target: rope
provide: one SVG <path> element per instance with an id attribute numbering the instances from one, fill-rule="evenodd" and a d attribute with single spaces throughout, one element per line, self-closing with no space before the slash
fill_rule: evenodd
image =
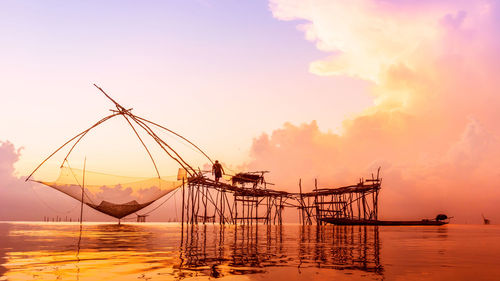
<path id="1" fill-rule="evenodd" d="M 72 208 L 69 210 L 64 212 L 59 210 L 57 210 L 53 208 L 42 199 L 41 198 L 32 186 L 31 185 L 31 190 L 32 190 L 36 197 L 44 206 L 53 211 L 57 213 L 64 214 L 68 214 L 75 210 L 78 205 L 76 205 Z"/>
<path id="2" fill-rule="evenodd" d="M 78 185 L 82 187 L 83 190 L 84 187 L 80 183 L 77 178 L 74 172 L 73 173 L 73 169 L 70 166 L 69 161 L 66 160 L 66 162 L 68 166 L 68 167 L 76 181 Z M 95 204 L 94 203 L 89 197 L 86 193 L 83 193 L 88 200 L 91 204 Z M 83 171 L 85 175 L 85 168 Z M 82 204 L 83 202 L 83 195 L 82 197 Z M 86 163 L 86 160 L 85 161 Z"/>

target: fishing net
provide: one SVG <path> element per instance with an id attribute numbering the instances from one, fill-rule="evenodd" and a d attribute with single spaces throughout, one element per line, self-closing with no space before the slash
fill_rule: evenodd
<path id="1" fill-rule="evenodd" d="M 101 119 L 60 146 L 36 167 L 26 180 L 30 179 L 34 173 L 58 153 L 65 153 L 58 178 L 54 181 L 37 180 L 37 182 L 47 185 L 76 199 L 98 211 L 119 219 L 138 211 L 146 207 L 180 186 L 189 178 L 201 176 L 202 171 L 193 164 L 202 161 L 213 162 L 198 146 L 179 134 L 163 126 L 131 113 L 131 108 L 127 109 L 119 104 L 100 88 L 94 84 L 116 107 L 113 113 Z M 157 177 L 145 178 L 118 176 L 85 170 L 77 169 L 70 167 L 70 158 L 72 163 L 86 163 L 87 158 L 92 159 L 93 163 L 92 169 L 100 171 L 112 169 L 128 174 L 133 173 L 149 175 L 153 167 Z M 177 176 L 165 177 L 163 172 L 169 173 L 173 167 L 180 169 Z M 106 165 L 109 159 L 122 159 L 119 163 L 111 161 L 114 165 Z M 105 122 L 107 126 L 113 124 L 113 130 L 102 130 Z M 120 142 L 112 141 L 116 136 L 120 136 Z M 132 166 L 131 170 L 125 173 L 126 166 Z M 51 169 L 51 173 L 58 171 Z"/>
<path id="2" fill-rule="evenodd" d="M 185 170 L 179 169 L 178 176 L 147 178 L 118 176 L 82 170 L 64 166 L 61 167 L 59 176 L 54 182 L 37 181 L 58 190 L 84 203 L 94 209 L 98 211 L 119 219 L 142 209 L 182 185 L 183 180 L 186 176 Z"/>

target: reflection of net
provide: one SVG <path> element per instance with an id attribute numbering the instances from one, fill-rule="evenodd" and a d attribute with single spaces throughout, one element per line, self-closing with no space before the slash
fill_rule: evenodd
<path id="1" fill-rule="evenodd" d="M 168 180 L 157 178 L 141 178 L 117 176 L 93 172 L 85 171 L 85 175 L 82 170 L 65 167 L 62 167 L 59 176 L 55 182 L 49 182 L 39 181 L 44 184 L 60 191 L 82 202 L 82 186 L 83 176 L 85 176 L 85 180 L 83 199 L 83 203 L 99 211 L 119 219 L 142 209 L 183 184 L 178 180 L 174 177 Z"/>

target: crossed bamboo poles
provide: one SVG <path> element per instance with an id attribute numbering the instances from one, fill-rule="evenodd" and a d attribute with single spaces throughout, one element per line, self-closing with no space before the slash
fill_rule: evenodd
<path id="1" fill-rule="evenodd" d="M 145 131 L 160 147 L 167 155 L 175 161 L 188 173 L 189 177 L 198 177 L 202 176 L 199 171 L 195 170 L 191 165 L 180 156 L 178 152 L 158 136 L 150 126 L 152 126 L 166 131 L 180 138 L 190 144 L 213 164 L 211 159 L 203 150 L 183 136 L 165 127 L 146 119 L 135 115 L 131 112 L 133 108 L 127 109 L 121 105 L 112 98 L 101 88 L 95 84 L 93 84 L 96 88 L 106 96 L 115 106 L 117 110 L 111 110 L 113 113 L 101 119 L 85 130 L 74 136 L 59 147 L 40 163 L 24 181 L 28 181 L 38 169 L 42 166 L 52 157 L 58 152 L 76 139 L 60 165 L 62 167 L 76 146 L 84 137 L 88 132 L 107 121 L 117 116 L 121 116 L 126 120 L 146 151 L 152 162 L 158 178 L 161 178 L 156 162 L 149 149 L 139 134 L 135 126 L 137 126 Z"/>

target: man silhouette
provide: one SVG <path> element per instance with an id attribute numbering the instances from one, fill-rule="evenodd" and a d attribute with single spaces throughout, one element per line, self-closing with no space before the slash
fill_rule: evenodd
<path id="1" fill-rule="evenodd" d="M 222 166 L 217 159 L 213 165 L 212 170 L 212 174 L 215 175 L 215 181 L 218 183 L 223 174 L 225 174 Z"/>

